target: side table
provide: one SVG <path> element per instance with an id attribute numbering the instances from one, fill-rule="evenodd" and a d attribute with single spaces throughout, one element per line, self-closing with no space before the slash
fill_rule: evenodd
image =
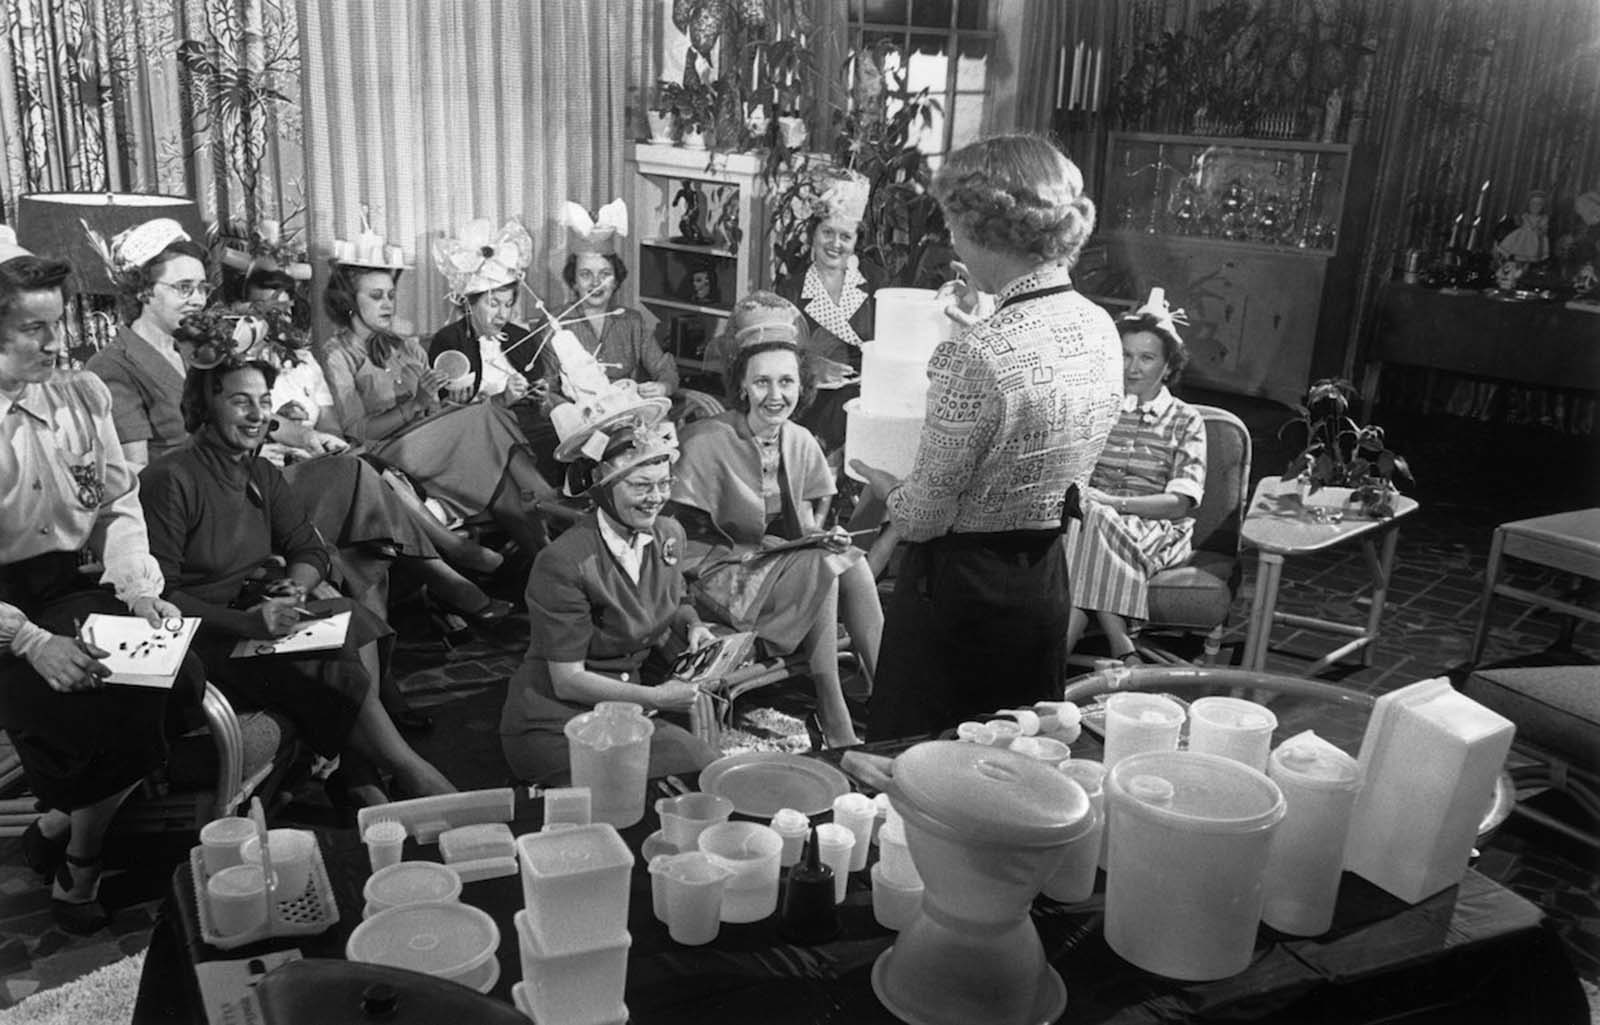
<path id="1" fill-rule="evenodd" d="M 1262 671 L 1273 625 L 1281 623 L 1352 638 L 1315 661 L 1304 673 L 1314 676 L 1352 653 L 1361 652 L 1364 665 L 1370 660 L 1370 647 L 1378 636 L 1398 539 L 1399 521 L 1416 510 L 1419 503 L 1403 495 L 1396 496 L 1394 516 L 1379 520 L 1356 515 L 1345 509 L 1302 506 L 1295 482 L 1269 476 L 1258 483 L 1246 512 L 1241 531 L 1242 542 L 1257 549 L 1257 569 L 1253 602 L 1242 662 L 1243 669 Z M 1371 606 L 1365 624 L 1341 622 L 1275 610 L 1285 557 L 1317 552 L 1353 540 L 1360 541 L 1371 578 Z"/>
<path id="2" fill-rule="evenodd" d="M 1469 661 L 1476 667 L 1487 638 L 1490 608 L 1496 595 L 1513 598 L 1533 605 L 1547 607 L 1571 617 L 1600 622 L 1600 612 L 1499 582 L 1502 557 L 1512 557 L 1592 579 L 1600 579 L 1600 508 L 1592 508 L 1503 523 L 1495 529 L 1487 562 L 1485 586 Z"/>

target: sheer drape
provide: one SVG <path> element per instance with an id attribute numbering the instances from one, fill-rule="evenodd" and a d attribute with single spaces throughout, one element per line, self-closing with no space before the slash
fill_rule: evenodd
<path id="1" fill-rule="evenodd" d="M 0 184 L 5 220 L 14 220 L 18 195 L 40 191 L 97 191 L 158 192 L 195 197 L 205 218 L 242 221 L 246 199 L 230 157 L 225 125 L 198 116 L 194 83 L 177 59 L 183 41 L 196 39 L 211 49 L 219 40 L 242 40 L 248 24 L 258 46 L 294 48 L 296 25 L 288 0 L 0 0 Z M 282 220 L 299 206 L 300 153 L 298 116 L 292 102 L 298 87 L 291 68 L 270 83 L 291 100 L 266 112 L 259 124 L 264 144 L 257 189 L 256 214 Z"/>
<path id="2" fill-rule="evenodd" d="M 537 255 L 528 276 L 533 289 L 553 300 L 563 295 L 558 276 L 566 240 L 554 220 L 568 198 L 592 206 L 623 194 L 626 70 L 638 57 L 626 29 L 635 3 L 615 0 L 582 3 L 553 0 L 300 0 L 310 237 L 313 253 L 326 253 L 334 238 L 349 238 L 359 229 L 362 205 L 367 204 L 373 229 L 406 250 L 417 268 L 400 287 L 400 318 L 424 334 L 440 328 L 449 317 L 443 278 L 431 267 L 431 243 L 476 217 L 520 219 L 534 236 Z"/>

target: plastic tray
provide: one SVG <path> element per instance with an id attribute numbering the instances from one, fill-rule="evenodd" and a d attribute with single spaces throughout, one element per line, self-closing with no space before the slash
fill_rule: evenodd
<path id="1" fill-rule="evenodd" d="M 225 951 L 269 938 L 319 934 L 339 921 L 340 915 L 319 845 L 312 850 L 310 878 L 305 892 L 291 899 L 276 901 L 266 922 L 252 930 L 225 936 L 216 931 L 206 897 L 207 874 L 204 866 L 203 847 L 197 845 L 191 849 L 189 857 L 196 911 L 202 939 L 211 946 Z"/>
<path id="2" fill-rule="evenodd" d="M 498 788 L 410 799 L 358 809 L 358 829 L 363 836 L 372 822 L 384 819 L 400 821 L 407 829 L 408 834 L 423 844 L 435 843 L 441 833 L 456 827 L 489 822 L 510 822 L 513 817 L 514 794 L 511 788 Z"/>

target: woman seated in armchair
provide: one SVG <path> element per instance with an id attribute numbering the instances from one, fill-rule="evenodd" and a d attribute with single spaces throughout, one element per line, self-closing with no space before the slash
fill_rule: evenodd
<path id="1" fill-rule="evenodd" d="M 828 746 L 844 746 L 859 743 L 843 696 L 838 666 L 838 623 L 841 615 L 868 679 L 875 673 L 884 615 L 865 556 L 842 530 L 821 531 L 836 486 L 817 438 L 792 420 L 812 394 L 802 359 L 802 320 L 794 305 L 772 292 L 756 291 L 735 304 L 723 341 L 729 411 L 685 427 L 672 507 L 690 538 L 685 570 L 702 614 L 737 629 L 754 631 L 770 654 L 805 653 L 816 692 L 819 730 Z M 818 543 L 760 557 L 759 551 L 774 542 L 815 537 Z"/>
<path id="2" fill-rule="evenodd" d="M 1203 417 L 1193 407 L 1172 396 L 1167 387 L 1188 361 L 1188 352 L 1173 322 L 1183 313 L 1169 311 L 1161 289 L 1154 289 L 1145 305 L 1120 318 L 1117 325 L 1122 344 L 1125 394 L 1122 410 L 1097 463 L 1084 496 L 1082 521 L 1073 524 L 1065 543 L 1072 604 L 1068 633 L 1069 652 L 1081 641 L 1091 612 L 1106 635 L 1111 655 L 1133 663 L 1139 661 L 1129 626 L 1148 618 L 1148 581 L 1157 571 L 1181 563 L 1190 555 L 1194 510 L 1203 498 L 1206 468 L 1206 443 Z"/>
<path id="3" fill-rule="evenodd" d="M 686 716 L 700 693 L 696 684 L 670 676 L 664 653 L 709 644 L 714 638 L 691 604 L 680 564 L 686 543 L 681 527 L 660 513 L 668 501 L 678 446 L 671 424 L 662 420 L 669 402 L 655 397 L 586 421 L 574 403 L 556 407 L 556 422 L 563 438 L 557 455 L 574 465 L 572 476 L 595 502 L 596 510 L 538 554 L 525 595 L 531 624 L 527 655 L 510 680 L 500 723 L 501 746 L 516 778 L 557 785 L 569 779 L 570 759 L 565 723 L 603 701 L 628 701 L 667 715 Z M 658 715 L 650 749 L 650 776 L 697 771 L 715 759 L 717 753 L 684 728 Z"/>
<path id="4" fill-rule="evenodd" d="M 317 753 L 332 758 L 348 748 L 394 776 L 396 788 L 407 797 L 454 792 L 450 782 L 406 743 L 379 701 L 378 687 L 392 633 L 380 619 L 346 598 L 311 601 L 306 596 L 324 579 L 329 567 L 329 552 L 279 470 L 256 455 L 271 420 L 271 386 L 277 372 L 266 363 L 225 358 L 212 368 L 191 368 L 185 380 L 181 409 L 191 442 L 153 462 L 143 473 L 141 499 L 148 525 L 151 551 L 166 580 L 167 599 L 188 615 L 204 619 L 193 646 L 212 681 L 237 704 L 282 711 Z M 239 640 L 270 640 L 292 634 L 304 610 L 318 616 L 351 613 L 344 645 L 336 650 L 231 658 Z M 382 803 L 387 796 L 372 787 L 352 794 L 361 804 Z M 283 577 L 269 580 L 272 557 L 283 560 Z"/>

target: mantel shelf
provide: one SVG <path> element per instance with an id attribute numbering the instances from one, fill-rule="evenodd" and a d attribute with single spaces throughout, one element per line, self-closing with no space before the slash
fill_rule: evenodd
<path id="1" fill-rule="evenodd" d="M 721 247 L 677 242 L 660 238 L 640 238 L 640 246 L 663 249 L 729 259 L 737 258 L 737 252 Z"/>

